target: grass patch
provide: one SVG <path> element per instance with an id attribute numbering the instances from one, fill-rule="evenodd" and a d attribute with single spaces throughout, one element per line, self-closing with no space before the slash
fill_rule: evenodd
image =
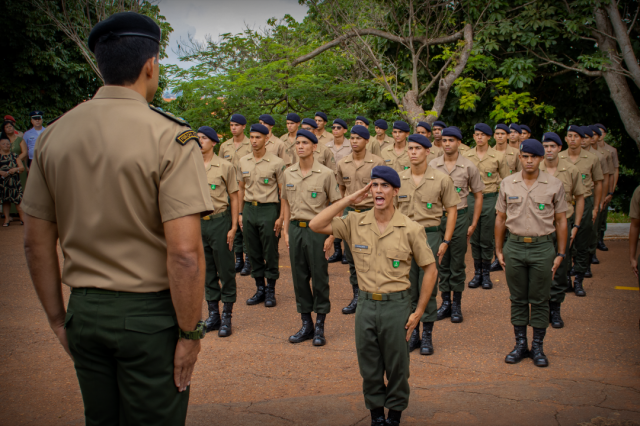
<path id="1" fill-rule="evenodd" d="M 607 223 L 629 223 L 632 221 L 631 220 L 628 215 L 625 214 L 621 212 L 609 212 L 608 216 L 607 217 Z"/>

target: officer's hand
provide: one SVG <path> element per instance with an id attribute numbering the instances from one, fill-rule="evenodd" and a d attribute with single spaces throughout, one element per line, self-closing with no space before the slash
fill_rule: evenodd
<path id="1" fill-rule="evenodd" d="M 631 266 L 632 270 L 637 278 L 638 278 L 638 264 L 636 259 L 630 259 Z"/>
<path id="2" fill-rule="evenodd" d="M 68 340 L 66 335 L 66 331 L 64 327 L 64 324 L 60 324 L 59 326 L 53 326 L 52 324 L 52 329 L 56 335 L 60 343 L 63 347 L 72 360 L 73 360 L 73 356 L 71 354 L 69 347 Z"/>
<path id="3" fill-rule="evenodd" d="M 235 236 L 236 231 L 237 230 L 232 228 L 228 233 L 227 236 L 227 243 L 229 247 L 229 250 L 232 251 L 233 249 L 233 244 Z"/>
<path id="4" fill-rule="evenodd" d="M 406 341 L 408 342 L 410 339 L 412 333 L 416 326 L 418 325 L 421 318 L 421 315 L 417 313 L 412 313 L 414 314 L 411 314 L 406 325 L 405 326 L 406 331 L 407 329 Z"/>
<path id="5" fill-rule="evenodd" d="M 442 259 L 449 246 L 449 245 L 443 242 L 444 243 L 441 243 L 438 250 L 437 255 L 439 257 L 439 261 L 441 264 L 442 260 Z"/>
<path id="6" fill-rule="evenodd" d="M 496 257 L 503 269 L 507 268 L 506 267 L 506 264 L 504 260 L 504 256 L 502 252 L 496 252 Z"/>
<path id="7" fill-rule="evenodd" d="M 283 218 L 278 218 L 275 222 L 274 229 L 275 235 L 278 236 L 279 236 L 283 225 Z"/>
<path id="8" fill-rule="evenodd" d="M 198 353 L 200 352 L 201 346 L 200 340 L 179 339 L 176 348 L 174 356 L 174 382 L 179 391 L 182 392 L 189 386 L 194 366 L 197 360 Z"/>
<path id="9" fill-rule="evenodd" d="M 285 242 L 287 248 L 289 248 L 289 236 L 288 232 L 283 232 L 283 234 Z"/>
<path id="10" fill-rule="evenodd" d="M 243 217 L 244 216 L 240 215 L 238 217 L 238 225 L 240 228 L 242 232 L 243 230 Z"/>
<path id="11" fill-rule="evenodd" d="M 470 225 L 467 232 L 467 244 L 469 243 L 470 239 L 474 232 L 476 228 L 474 225 Z"/>
<path id="12" fill-rule="evenodd" d="M 555 273 L 560 266 L 562 262 L 564 259 L 560 256 L 556 256 L 553 263 L 552 272 L 552 279 L 554 278 L 555 274 Z"/>
<path id="13" fill-rule="evenodd" d="M 571 247 L 576 237 L 578 230 L 579 229 L 574 227 L 571 232 L 570 243 L 569 247 Z"/>
<path id="14" fill-rule="evenodd" d="M 598 208 L 594 208 L 594 210 L 592 212 L 592 221 L 595 225 L 595 223 L 597 219 L 598 212 Z"/>
<path id="15" fill-rule="evenodd" d="M 605 198 L 604 202 L 604 206 L 607 206 L 610 202 L 612 198 L 612 195 L 607 195 Z"/>
<path id="16" fill-rule="evenodd" d="M 350 199 L 350 204 L 353 205 L 358 204 L 365 200 L 369 194 L 371 186 L 372 186 L 372 182 L 369 182 L 365 187 L 355 192 L 348 197 L 349 201 Z"/>
<path id="17" fill-rule="evenodd" d="M 326 239 L 323 246 L 323 250 L 325 255 L 326 260 L 327 259 L 333 254 L 334 250 L 332 250 L 335 237 L 331 236 L 330 237 Z"/>

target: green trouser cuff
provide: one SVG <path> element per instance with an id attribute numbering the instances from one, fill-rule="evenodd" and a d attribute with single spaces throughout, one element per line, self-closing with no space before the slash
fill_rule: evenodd
<path id="1" fill-rule="evenodd" d="M 243 211 L 243 229 L 245 243 L 247 248 L 252 270 L 251 277 L 256 278 L 264 277 L 268 279 L 279 279 L 278 237 L 275 235 L 274 226 L 279 215 L 277 203 L 254 206 L 246 202 Z"/>
<path id="2" fill-rule="evenodd" d="M 231 228 L 231 217 L 230 213 L 211 220 L 201 220 L 201 231 L 206 265 L 205 288 L 205 297 L 207 301 L 217 301 L 221 300 L 226 303 L 235 303 L 237 295 L 235 264 L 234 254 L 229 248 L 227 242 L 227 234 Z"/>
<path id="3" fill-rule="evenodd" d="M 565 299 L 565 290 L 567 287 L 567 273 L 570 267 L 570 260 L 571 256 L 567 254 L 557 270 L 553 279 L 550 291 L 550 302 L 563 303 Z M 569 254 L 571 250 L 569 245 L 570 241 L 572 227 L 574 223 L 573 217 L 567 219 L 567 240 L 565 249 L 565 253 Z M 557 236 L 555 232 L 552 235 L 555 249 L 557 254 L 558 251 Z"/>
<path id="4" fill-rule="evenodd" d="M 445 253 L 439 266 L 439 289 L 442 293 L 451 291 L 460 292 L 464 291 L 465 287 L 466 275 L 465 268 L 466 270 L 465 258 L 467 250 L 467 240 L 466 235 L 469 224 L 469 218 L 467 214 L 457 216 L 456 224 L 451 242 L 448 249 Z M 448 219 L 445 215 L 442 219 L 440 227 L 440 236 L 443 240 Z"/>
<path id="5" fill-rule="evenodd" d="M 411 267 L 409 277 L 411 285 L 411 289 L 412 305 L 411 303 L 412 312 L 415 312 L 422 288 L 422 284 L 424 276 L 424 272 L 422 268 L 418 266 L 416 262 L 412 259 Z M 437 280 L 426 308 L 421 318 L 421 322 L 434 322 L 437 318 L 437 300 L 436 298 L 438 289 Z M 438 258 L 436 254 L 442 241 L 439 231 L 435 231 L 426 233 L 428 243 L 434 255 L 436 263 L 436 267 L 439 267 L 438 262 Z"/>
<path id="6" fill-rule="evenodd" d="M 584 210 L 580 226 L 581 226 L 577 233 L 571 252 L 572 257 L 574 260 L 574 268 L 577 273 L 585 273 L 590 259 L 589 248 L 590 239 L 592 236 L 592 213 L 594 200 L 593 196 L 585 197 Z"/>
<path id="7" fill-rule="evenodd" d="M 481 213 L 476 230 L 471 237 L 472 257 L 475 259 L 481 259 L 487 261 L 492 261 L 494 252 L 494 235 L 496 212 L 495 208 L 497 197 L 493 196 L 485 197 L 492 194 L 486 194 L 483 198 L 483 204 Z M 472 219 L 475 203 L 475 199 L 471 193 L 467 198 L 469 206 L 468 216 Z"/>

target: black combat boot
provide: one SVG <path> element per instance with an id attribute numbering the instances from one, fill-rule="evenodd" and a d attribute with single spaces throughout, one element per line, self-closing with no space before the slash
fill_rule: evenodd
<path id="1" fill-rule="evenodd" d="M 389 410 L 385 425 L 388 426 L 399 426 L 402 413 L 402 411 L 398 411 L 390 409 Z"/>
<path id="2" fill-rule="evenodd" d="M 323 346 L 326 344 L 326 340 L 324 336 L 324 326 L 326 314 L 317 314 L 316 318 L 316 322 L 313 339 L 313 346 Z"/>
<path id="3" fill-rule="evenodd" d="M 264 277 L 256 277 L 255 279 L 257 290 L 255 294 L 251 298 L 246 301 L 247 305 L 255 305 L 264 301 L 265 299 L 265 281 Z"/>
<path id="4" fill-rule="evenodd" d="M 475 270 L 473 279 L 468 283 L 468 287 L 471 288 L 477 288 L 481 286 L 482 282 L 482 260 L 474 259 L 474 268 Z"/>
<path id="5" fill-rule="evenodd" d="M 597 249 L 601 251 L 607 251 L 609 250 L 607 246 L 605 244 L 603 240 L 603 239 L 602 235 L 598 241 L 597 245 Z"/>
<path id="6" fill-rule="evenodd" d="M 218 335 L 220 337 L 229 337 L 232 333 L 232 326 L 231 321 L 234 302 L 224 302 L 223 304 L 222 323 Z"/>
<path id="7" fill-rule="evenodd" d="M 505 358 L 505 362 L 510 364 L 514 364 L 518 363 L 523 359 L 529 356 L 528 344 L 527 337 L 527 326 L 514 326 L 514 331 L 516 340 L 516 344 L 514 348 Z"/>
<path id="8" fill-rule="evenodd" d="M 421 344 L 420 335 L 420 323 L 418 323 L 416 327 L 414 329 L 410 338 L 409 345 L 409 350 L 410 352 L 416 349 L 420 348 Z"/>
<path id="9" fill-rule="evenodd" d="M 546 332 L 546 329 L 542 328 L 533 328 L 533 339 L 530 354 L 530 356 L 533 360 L 534 365 L 538 367 L 547 367 L 549 363 L 547 358 L 543 351 L 543 343 Z"/>
<path id="10" fill-rule="evenodd" d="M 219 305 L 218 301 L 207 301 L 209 316 L 205 321 L 205 326 L 206 332 L 210 332 L 214 330 L 218 330 L 221 324 L 221 320 L 219 310 Z"/>
<path id="11" fill-rule="evenodd" d="M 354 296 L 350 303 L 345 307 L 342 309 L 342 313 L 345 314 L 352 314 L 356 312 L 359 290 L 357 286 L 352 286 L 353 292 L 353 296 Z"/>
<path id="12" fill-rule="evenodd" d="M 590 257 L 590 264 L 600 264 L 600 262 L 597 257 L 595 253 Z"/>
<path id="13" fill-rule="evenodd" d="M 566 278 L 567 278 L 567 288 L 565 289 L 565 293 L 570 293 L 574 291 L 572 279 L 570 275 L 568 274 Z"/>
<path id="14" fill-rule="evenodd" d="M 561 304 L 557 302 L 553 302 L 549 301 L 550 309 L 550 317 L 549 321 L 552 325 L 553 328 L 564 328 L 564 323 L 561 317 L 560 308 Z"/>
<path id="15" fill-rule="evenodd" d="M 236 260 L 235 263 L 235 272 L 241 272 L 244 266 L 244 260 L 243 253 L 241 252 L 237 253 L 235 253 Z"/>
<path id="16" fill-rule="evenodd" d="M 503 269 L 499 261 L 496 256 L 494 261 L 491 264 L 490 268 L 490 272 L 495 272 L 503 270 Z"/>
<path id="17" fill-rule="evenodd" d="M 485 289 L 491 289 L 494 287 L 493 286 L 490 275 L 490 261 L 487 261 L 483 260 L 482 263 L 482 288 Z"/>
<path id="18" fill-rule="evenodd" d="M 574 276 L 576 275 L 575 266 L 572 266 L 572 267 L 569 272 L 569 276 L 573 277 Z"/>
<path id="19" fill-rule="evenodd" d="M 441 307 L 437 311 L 437 320 L 441 320 L 446 318 L 451 317 L 451 292 L 441 292 L 442 302 Z"/>
<path id="20" fill-rule="evenodd" d="M 276 280 L 274 279 L 267 279 L 267 284 L 265 298 L 265 307 L 275 307 L 276 305 L 275 288 L 276 284 Z"/>
<path id="21" fill-rule="evenodd" d="M 329 263 L 333 263 L 338 262 L 342 260 L 343 254 L 341 246 L 341 240 L 336 239 L 334 242 L 334 253 L 328 258 L 327 262 Z"/>
<path id="22" fill-rule="evenodd" d="M 342 260 L 341 263 L 344 264 L 348 264 L 348 261 L 344 252 L 343 250 Z"/>
<path id="23" fill-rule="evenodd" d="M 313 321 L 311 313 L 302 313 L 301 316 L 302 322 L 302 326 L 300 330 L 295 334 L 289 337 L 289 343 L 300 343 L 314 338 L 314 330 Z"/>
<path id="24" fill-rule="evenodd" d="M 457 292 L 453 291 L 453 299 L 451 307 L 451 323 L 459 323 L 463 322 L 463 317 L 461 309 L 461 302 L 462 292 Z"/>
<path id="25" fill-rule="evenodd" d="M 371 426 L 385 426 L 385 422 L 384 407 L 374 409 L 370 410 L 371 414 Z"/>
<path id="26" fill-rule="evenodd" d="M 586 293 L 583 287 L 583 282 L 584 274 L 582 274 L 578 273 L 575 278 L 574 281 L 574 289 L 575 295 L 581 297 L 585 297 Z"/>
<path id="27" fill-rule="evenodd" d="M 423 325 L 422 342 L 421 340 L 420 353 L 422 355 L 433 355 L 434 351 L 432 340 L 433 322 L 424 322 Z"/>
<path id="28" fill-rule="evenodd" d="M 251 266 L 249 258 L 249 256 L 246 256 L 243 267 L 240 273 L 241 276 L 247 276 L 251 274 Z"/>

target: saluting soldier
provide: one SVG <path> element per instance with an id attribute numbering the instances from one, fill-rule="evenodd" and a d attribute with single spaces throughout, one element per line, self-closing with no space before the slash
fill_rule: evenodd
<path id="1" fill-rule="evenodd" d="M 516 123 L 511 123 L 509 126 L 510 131 L 509 134 L 509 145 L 515 149 L 520 150 L 520 146 L 522 134 L 522 130 L 520 126 Z"/>
<path id="2" fill-rule="evenodd" d="M 202 217 L 201 230 L 206 266 L 205 289 L 205 297 L 207 301 L 209 316 L 205 322 L 206 332 L 218 330 L 218 337 L 229 337 L 232 333 L 232 326 L 231 321 L 233 306 L 236 301 L 236 283 L 234 266 L 233 243 L 237 228 L 238 214 L 238 193 L 239 189 L 236 177 L 236 169 L 232 164 L 215 155 L 213 146 L 220 141 L 217 132 L 209 126 L 204 126 L 197 129 L 207 178 L 207 190 L 214 208 L 213 214 Z M 221 320 L 219 309 L 220 299 L 223 303 L 223 312 Z"/>
<path id="3" fill-rule="evenodd" d="M 378 143 L 380 149 L 377 154 L 372 151 L 375 155 L 380 156 L 383 149 L 394 144 L 394 139 L 386 134 L 388 127 L 388 122 L 382 119 L 379 119 L 374 122 L 376 137 L 374 141 Z M 373 147 L 369 150 L 374 149 Z"/>
<path id="4" fill-rule="evenodd" d="M 387 166 L 391 167 L 399 173 L 410 168 L 410 161 L 408 153 L 407 139 L 410 134 L 410 128 L 407 122 L 401 121 L 396 121 L 393 125 L 393 131 L 394 145 L 386 148 L 382 153 L 382 158 Z"/>
<path id="5" fill-rule="evenodd" d="M 316 112 L 314 117 L 317 127 L 313 132 L 316 136 L 319 144 L 326 145 L 333 139 L 333 134 L 325 130 L 326 123 L 328 122 L 328 116 L 323 112 Z"/>
<path id="6" fill-rule="evenodd" d="M 507 163 L 504 157 L 488 144 L 493 132 L 489 126 L 484 123 L 479 123 L 474 126 L 474 138 L 477 146 L 463 153 L 465 157 L 474 163 L 480 172 L 484 184 L 482 212 L 476 229 L 471 237 L 472 256 L 474 260 L 474 277 L 468 284 L 469 288 L 476 288 L 482 286 L 483 289 L 492 289 L 493 285 L 490 276 L 491 263 L 494 251 L 494 228 L 496 215 L 495 210 L 496 197 L 498 193 L 500 181 L 510 175 Z M 475 207 L 475 198 L 468 195 L 468 202 L 470 210 Z"/>
<path id="7" fill-rule="evenodd" d="M 251 298 L 246 301 L 247 305 L 255 305 L 264 301 L 266 307 L 276 307 L 275 287 L 279 276 L 278 239 L 283 223 L 283 212 L 278 206 L 278 197 L 281 190 L 283 179 L 283 172 L 286 166 L 280 158 L 266 151 L 265 146 L 269 130 L 261 124 L 253 124 L 250 130 L 252 153 L 240 159 L 237 174 L 240 189 L 239 216 L 239 224 L 245 234 L 247 248 L 252 267 L 251 275 L 255 280 L 257 291 Z M 265 289 L 265 277 L 268 282 Z"/>
<path id="8" fill-rule="evenodd" d="M 544 134 L 542 143 L 545 151 L 544 161 L 540 163 L 540 170 L 544 171 L 558 179 L 562 182 L 566 197 L 567 207 L 566 215 L 568 228 L 566 246 L 566 253 L 568 253 L 576 237 L 584 213 L 584 196 L 586 189 L 583 184 L 580 172 L 577 167 L 565 160 L 557 158 L 562 148 L 562 141 L 556 133 L 550 132 Z M 550 292 L 550 316 L 549 320 L 553 328 L 564 328 L 564 322 L 561 316 L 561 305 L 564 301 L 566 291 L 573 291 L 572 286 L 567 286 L 567 275 L 570 263 L 570 256 L 566 256 L 555 273 Z M 554 243 L 558 249 L 557 234 L 553 233 Z"/>
<path id="9" fill-rule="evenodd" d="M 337 168 L 337 180 L 342 197 L 347 197 L 366 186 L 371 180 L 371 171 L 376 166 L 385 164 L 383 160 L 366 150 L 370 137 L 368 130 L 364 126 L 356 125 L 351 128 L 350 142 L 352 149 L 352 153 L 339 162 Z M 343 314 L 352 314 L 356 312 L 358 297 L 358 280 L 353 256 L 352 255 L 353 248 L 345 241 L 344 252 L 345 256 L 349 265 L 350 278 L 350 282 L 353 292 L 353 298 L 349 304 L 341 310 Z M 361 200 L 356 204 L 348 205 L 345 209 L 345 214 L 352 211 L 359 213 L 369 211 L 374 205 L 374 200 L 369 196 Z"/>
<path id="10" fill-rule="evenodd" d="M 335 174 L 336 168 L 336 162 L 333 155 L 332 151 L 327 147 L 323 144 L 318 144 L 317 149 L 313 152 L 314 157 L 318 163 L 327 167 L 334 171 Z M 313 120 L 305 117 L 302 121 L 301 128 L 305 130 L 310 131 L 313 133 L 317 126 L 316 122 Z M 292 146 L 290 153 L 294 163 L 299 161 L 296 151 L 295 146 Z"/>
<path id="11" fill-rule="evenodd" d="M 327 256 L 335 237 L 316 233 L 309 228 L 309 222 L 329 204 L 335 202 L 341 198 L 335 176 L 332 170 L 318 163 L 312 154 L 319 145 L 315 134 L 305 130 L 299 130 L 295 148 L 300 161 L 284 171 L 283 181 L 282 202 L 285 226 L 283 230 L 285 241 L 289 250 L 297 311 L 301 314 L 302 328 L 288 339 L 292 343 L 299 343 L 313 338 L 313 346 L 322 346 L 326 344 L 324 333 L 325 319 L 331 308 Z M 316 326 L 313 325 L 312 312 L 316 312 Z"/>
<path id="12" fill-rule="evenodd" d="M 484 183 L 476 166 L 459 151 L 462 135 L 456 127 L 443 129 L 442 136 L 442 143 L 444 155 L 431 161 L 429 166 L 450 176 L 461 200 L 457 206 L 457 216 L 455 221 L 446 214 L 442 217 L 439 231 L 442 237 L 446 239 L 446 230 L 452 221 L 456 224 L 448 250 L 444 253 L 439 266 L 439 287 L 442 298 L 442 304 L 437 313 L 438 320 L 450 317 L 452 323 L 460 323 L 464 320 L 461 308 L 461 297 L 465 287 L 466 277 L 466 268 L 465 259 L 468 241 L 476 228 L 482 211 Z M 468 195 L 474 196 L 474 209 L 472 215 L 468 214 Z M 471 216 L 471 224 L 468 223 Z M 450 293 L 453 292 L 453 300 Z"/>
<path id="13" fill-rule="evenodd" d="M 601 132 L 598 141 L 598 146 L 603 147 L 611 154 L 613 169 L 613 174 L 609 180 L 609 188 L 604 188 L 602 192 L 607 192 L 605 199 L 605 203 L 607 206 L 613 197 L 619 176 L 619 163 L 617 149 L 614 147 L 606 143 L 605 140 L 607 129 L 604 125 L 598 123 L 594 125 L 599 128 Z M 606 230 L 608 213 L 609 209 L 605 207 L 599 231 L 599 238 L 598 249 L 602 251 L 608 251 L 608 249 L 604 242 L 604 234 Z"/>
<path id="14" fill-rule="evenodd" d="M 34 286 L 51 327 L 67 353 L 73 358 L 84 404 L 86 424 L 124 424 L 185 425 L 191 376 L 205 331 L 201 318 L 205 263 L 200 232 L 200 216 L 209 214 L 215 209 L 206 190 L 207 180 L 196 133 L 185 122 L 149 107 L 158 87 L 161 29 L 151 18 L 134 12 L 117 13 L 98 23 L 90 32 L 88 43 L 105 83 L 91 100 L 82 103 L 48 126 L 38 139 L 22 205 L 25 215 L 25 252 Z M 69 303 L 65 310 L 61 282 L 72 288 Z M 56 248 L 58 239 L 65 257 L 61 276 Z"/>
<path id="15" fill-rule="evenodd" d="M 496 206 L 497 214 L 495 233 L 497 255 L 505 271 L 511 302 L 511 321 L 513 325 L 516 342 L 514 349 L 505 358 L 506 363 L 514 364 L 530 356 L 537 367 L 545 367 L 550 364 L 543 350 L 543 342 L 549 322 L 549 303 L 551 283 L 554 275 L 565 257 L 565 247 L 567 239 L 567 223 L 565 213 L 567 209 L 563 183 L 549 174 L 539 169 L 545 153 L 541 143 L 534 139 L 528 139 L 521 144 L 520 160 L 523 165 L 523 170 L 502 181 Z M 533 339 L 530 352 L 527 339 L 527 325 L 533 326 Z M 503 251 L 503 241 L 505 229 L 510 230 L 509 241 Z M 552 234 L 555 230 L 557 237 L 557 251 L 554 246 Z"/>
<path id="16" fill-rule="evenodd" d="M 269 152 L 277 156 L 283 160 L 286 165 L 291 165 L 291 160 L 289 152 L 286 144 L 279 138 L 274 135 L 272 131 L 275 124 L 275 119 L 271 115 L 267 114 L 263 114 L 259 116 L 259 123 L 263 125 L 269 129 L 269 133 L 267 141 L 265 145 L 265 149 Z"/>
<path id="17" fill-rule="evenodd" d="M 354 250 L 360 293 L 356 316 L 355 334 L 358 362 L 363 382 L 363 390 L 366 407 L 371 411 L 372 426 L 399 425 L 402 413 L 408 406 L 410 391 L 408 380 L 410 373 L 410 360 L 407 342 L 425 309 L 437 277 L 437 271 L 434 257 L 427 244 L 424 228 L 404 215 L 394 208 L 394 199 L 401 185 L 397 172 L 389 167 L 379 166 L 371 169 L 371 183 L 325 209 L 312 220 L 310 226 L 314 232 L 334 235 L 344 239 Z M 409 276 L 412 257 L 423 271 L 422 294 L 414 313 L 412 314 Z M 370 199 L 375 199 L 375 210 L 338 217 L 342 210 Z M 389 409 L 385 423 L 384 407 Z"/>
<path id="18" fill-rule="evenodd" d="M 381 156 L 381 150 L 380 143 L 376 144 L 375 142 L 378 140 L 373 140 L 368 143 L 366 149 L 376 156 Z M 358 116 L 355 121 L 354 125 L 359 125 L 365 127 L 368 132 L 369 124 L 368 119 L 362 116 Z"/>
<path id="19" fill-rule="evenodd" d="M 431 127 L 428 123 L 424 122 L 418 122 L 416 128 L 416 133 L 424 136 L 431 140 Z M 444 153 L 442 145 L 439 147 L 432 145 L 430 149 L 429 156 L 426 163 L 430 163 L 434 159 L 443 155 Z"/>
<path id="20" fill-rule="evenodd" d="M 461 201 L 452 179 L 446 174 L 440 172 L 428 165 L 427 160 L 431 146 L 429 139 L 419 134 L 414 134 L 408 137 L 408 149 L 411 167 L 400 173 L 401 186 L 396 198 L 398 209 L 404 215 L 421 225 L 425 230 L 427 242 L 432 252 L 436 253 L 436 266 L 446 251 L 453 235 L 457 217 L 457 204 Z M 421 318 L 423 325 L 422 339 L 420 336 L 419 323 L 414 330 L 410 342 L 410 351 L 420 348 L 420 355 L 430 355 L 434 353 L 432 335 L 434 322 L 437 318 L 437 287 L 433 286 L 427 307 Z M 420 266 L 412 261 L 410 274 L 412 305 L 412 309 L 416 309 L 421 293 L 421 285 L 423 278 Z M 443 239 L 439 231 L 441 220 L 444 214 L 451 217 Z"/>

